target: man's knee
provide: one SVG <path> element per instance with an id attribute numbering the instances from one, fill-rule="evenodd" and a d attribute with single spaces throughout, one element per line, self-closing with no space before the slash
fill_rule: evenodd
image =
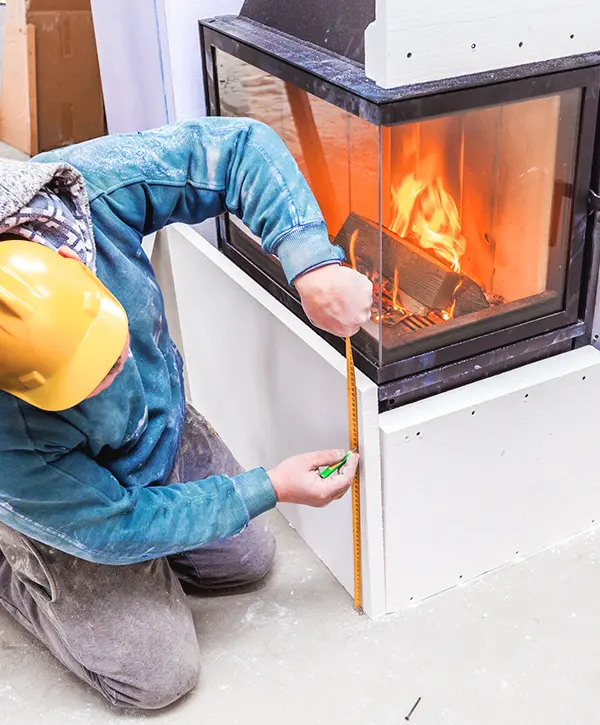
<path id="1" fill-rule="evenodd" d="M 172 650 L 162 658 L 159 665 L 150 672 L 142 662 L 133 681 L 127 683 L 106 678 L 100 678 L 99 689 L 112 704 L 123 707 L 153 710 L 161 709 L 173 704 L 193 690 L 197 685 L 200 674 L 200 660 L 197 648 L 191 647 L 185 652 Z"/>
<path id="2" fill-rule="evenodd" d="M 168 706 L 176 702 L 195 688 L 198 682 L 200 674 L 200 664 L 199 659 L 183 663 L 175 657 L 171 664 L 171 677 L 163 677 L 158 681 L 152 683 L 150 688 L 140 692 L 139 701 L 136 707 L 143 709 L 160 709 Z"/>
<path id="3" fill-rule="evenodd" d="M 261 518 L 252 520 L 248 527 L 239 535 L 194 551 L 170 558 L 171 565 L 180 579 L 191 586 L 206 590 L 229 588 L 251 584 L 263 578 L 271 570 L 276 550 L 275 539 L 267 522 Z"/>
<path id="4" fill-rule="evenodd" d="M 260 527 L 260 533 L 254 537 L 258 540 L 255 545 L 248 548 L 241 558 L 241 565 L 238 576 L 239 578 L 239 584 L 244 585 L 257 582 L 264 578 L 270 571 L 273 565 L 276 551 L 276 540 L 269 526 L 261 521 L 255 524 L 256 528 Z"/>
<path id="5" fill-rule="evenodd" d="M 145 709 L 160 709 L 172 704 L 191 691 L 197 684 L 200 673 L 200 649 L 192 615 L 181 587 L 170 571 L 166 562 L 157 562 L 152 582 L 160 589 L 155 595 L 149 596 L 146 590 L 139 592 L 139 596 L 121 613 L 123 626 L 119 630 L 119 639 L 113 631 L 109 651 L 95 650 L 92 671 L 103 675 L 99 684 L 102 692 L 116 705 Z M 159 596 L 161 586 L 165 596 Z"/>

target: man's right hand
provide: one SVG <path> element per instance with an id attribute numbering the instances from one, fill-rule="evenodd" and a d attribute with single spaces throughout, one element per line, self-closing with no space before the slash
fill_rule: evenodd
<path id="1" fill-rule="evenodd" d="M 328 450 L 295 456 L 284 461 L 268 473 L 276 494 L 277 501 L 300 504 L 316 507 L 324 507 L 345 494 L 352 484 L 360 457 L 355 452 L 350 455 L 346 464 L 337 472 L 325 479 L 320 478 L 318 469 L 325 466 L 331 466 L 342 460 L 346 452 L 342 450 Z"/>
<path id="2" fill-rule="evenodd" d="M 296 279 L 294 284 L 300 296 L 304 311 L 312 323 L 317 327 L 340 337 L 353 336 L 370 317 L 373 297 L 373 285 L 367 277 L 350 268 L 337 265 L 328 265 L 307 272 Z"/>

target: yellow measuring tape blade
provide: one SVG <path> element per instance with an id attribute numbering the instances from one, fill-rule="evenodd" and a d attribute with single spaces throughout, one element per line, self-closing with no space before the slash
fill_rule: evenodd
<path id="1" fill-rule="evenodd" d="M 360 478 L 359 469 L 357 469 L 352 488 L 353 549 L 354 561 L 354 608 L 362 614 L 362 572 L 361 549 L 361 518 L 360 495 Z M 350 437 L 350 449 L 359 452 L 358 410 L 356 380 L 351 340 L 346 337 L 347 392 L 348 404 L 348 417 Z"/>

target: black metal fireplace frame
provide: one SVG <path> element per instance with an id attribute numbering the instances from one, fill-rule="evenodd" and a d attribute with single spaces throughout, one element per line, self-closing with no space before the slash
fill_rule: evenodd
<path id="1" fill-rule="evenodd" d="M 600 94 L 600 53 L 592 54 L 453 79 L 386 90 L 366 78 L 362 66 L 323 49 L 266 27 L 245 18 L 227 16 L 200 22 L 201 47 L 206 71 L 204 76 L 208 115 L 220 115 L 215 48 L 219 49 L 381 127 L 445 115 L 470 109 L 534 98 L 572 89 L 582 89 L 582 99 L 575 180 L 573 186 L 573 213 L 563 309 L 434 350 L 380 366 L 356 348 L 357 365 L 379 385 L 380 408 L 384 410 L 590 342 L 599 261 L 598 238 L 594 231 L 590 191 L 600 190 L 600 158 L 582 153 L 582 149 L 594 149 L 600 136 L 599 100 Z M 281 302 L 308 323 L 295 292 L 287 284 L 280 269 L 273 265 L 269 273 L 263 271 L 264 260 L 249 242 L 244 255 L 230 243 L 231 233 L 241 235 L 224 216 L 217 227 L 220 249 Z M 343 353 L 343 342 L 318 330 L 337 349 Z"/>

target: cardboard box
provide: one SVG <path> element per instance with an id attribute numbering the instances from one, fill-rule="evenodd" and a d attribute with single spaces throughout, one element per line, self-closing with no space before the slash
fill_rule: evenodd
<path id="1" fill-rule="evenodd" d="M 26 153 L 30 153 L 37 151 L 37 112 L 32 113 L 32 100 L 29 94 L 31 84 L 30 77 L 35 75 L 28 68 L 29 48 L 35 48 L 28 35 L 25 3 L 21 0 L 12 0 L 6 7 L 5 29 L 2 76 L 0 90 L 0 140 Z"/>
<path id="2" fill-rule="evenodd" d="M 103 100 L 90 0 L 11 0 L 7 19 L 2 92 L 0 99 L 0 138 L 30 154 L 86 140 L 106 133 Z M 29 129 L 23 131 L 23 116 L 29 116 Z"/>

